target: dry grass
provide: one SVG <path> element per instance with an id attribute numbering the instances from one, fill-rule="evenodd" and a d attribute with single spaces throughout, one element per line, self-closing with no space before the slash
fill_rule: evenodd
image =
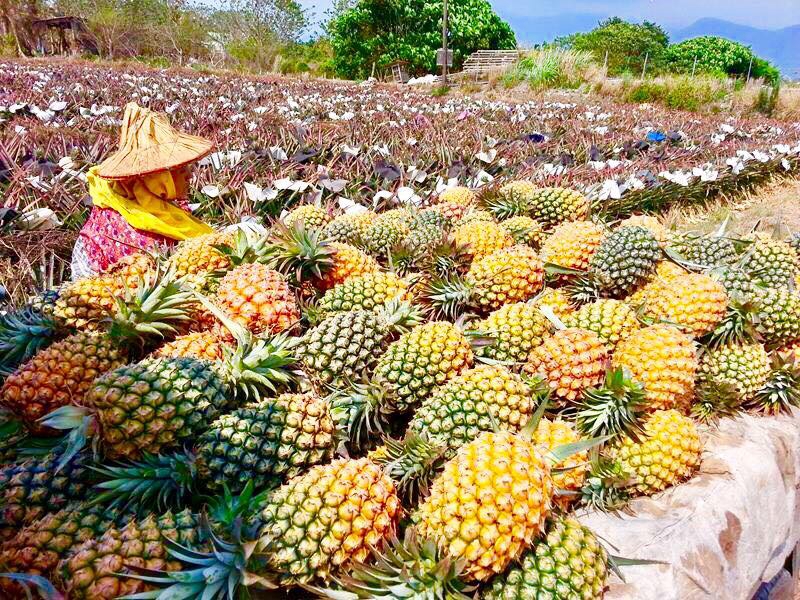
<path id="1" fill-rule="evenodd" d="M 774 180 L 741 197 L 734 199 L 722 198 L 702 208 L 696 210 L 676 209 L 669 211 L 664 217 L 666 224 L 680 229 L 709 232 L 718 228 L 725 220 L 729 219 L 727 230 L 732 234 L 745 234 L 758 225 L 765 228 L 777 226 L 784 228 L 784 233 L 793 232 L 800 232 L 800 179 L 792 178 L 784 178 Z"/>
<path id="2" fill-rule="evenodd" d="M 77 234 L 71 231 L 54 230 L 48 231 L 15 232 L 3 235 L 0 239 L 0 283 L 10 296 L 12 305 L 17 305 L 25 301 L 31 293 L 58 285 L 69 272 L 69 262 L 72 250 Z"/>

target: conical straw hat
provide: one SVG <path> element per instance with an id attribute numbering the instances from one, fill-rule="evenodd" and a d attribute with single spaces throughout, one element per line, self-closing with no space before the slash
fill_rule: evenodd
<path id="1" fill-rule="evenodd" d="M 213 143 L 202 138 L 180 132 L 173 128 L 164 114 L 154 112 L 130 102 L 125 108 L 118 150 L 105 159 L 99 166 L 98 175 L 108 179 L 122 179 L 175 168 L 200 159 L 211 151 Z"/>

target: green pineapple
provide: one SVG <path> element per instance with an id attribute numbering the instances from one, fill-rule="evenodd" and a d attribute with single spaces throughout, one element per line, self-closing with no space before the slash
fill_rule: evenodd
<path id="1" fill-rule="evenodd" d="M 765 234 L 756 234 L 752 245 L 746 252 L 742 261 L 742 269 L 749 273 L 764 285 L 768 287 L 793 288 L 795 284 L 795 280 L 800 272 L 800 259 L 796 250 L 787 242 L 775 239 Z"/>
<path id="2" fill-rule="evenodd" d="M 650 277 L 662 255 L 659 243 L 653 234 L 642 226 L 620 227 L 605 238 L 591 260 L 590 271 L 602 289 L 615 295 L 623 295 L 631 291 Z"/>

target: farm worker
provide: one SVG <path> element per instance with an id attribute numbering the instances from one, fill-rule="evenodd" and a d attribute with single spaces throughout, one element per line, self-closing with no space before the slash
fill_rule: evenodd
<path id="1" fill-rule="evenodd" d="M 87 175 L 89 191 L 93 206 L 89 217 L 80 232 L 72 257 L 72 278 L 91 275 L 138 251 L 151 251 L 170 246 L 178 241 L 212 232 L 211 228 L 191 214 L 187 202 L 189 181 L 193 164 L 211 152 L 211 141 L 177 131 L 171 126 L 166 116 L 130 103 L 125 107 L 118 149 L 101 163 L 89 169 Z"/>

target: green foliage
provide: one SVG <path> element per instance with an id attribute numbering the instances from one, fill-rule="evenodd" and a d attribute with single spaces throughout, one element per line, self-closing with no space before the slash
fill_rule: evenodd
<path id="1" fill-rule="evenodd" d="M 322 39 L 312 42 L 291 44 L 282 49 L 280 55 L 280 64 L 279 69 L 282 74 L 308 73 L 317 76 L 330 76 L 334 75 L 333 62 L 333 53 L 330 43 L 327 39 Z"/>
<path id="2" fill-rule="evenodd" d="M 6 34 L 0 35 L 0 57 L 13 57 L 17 55 L 17 48 L 15 38 L 10 32 Z"/>
<path id="3" fill-rule="evenodd" d="M 641 73 L 644 67 L 644 60 L 648 60 L 648 71 L 652 73 L 660 69 L 663 63 L 663 58 L 669 43 L 668 34 L 657 24 L 646 21 L 641 24 L 630 23 L 618 18 L 612 18 L 600 23 L 597 28 L 587 33 L 580 33 L 557 40 L 558 44 L 577 50 L 591 53 L 599 64 L 603 64 L 608 53 L 607 63 L 608 73 L 612 75 L 618 75 L 626 73 Z"/>
<path id="4" fill-rule="evenodd" d="M 659 103 L 678 110 L 697 111 L 725 98 L 729 90 L 726 80 L 707 76 L 698 77 L 680 76 L 649 78 L 643 80 L 635 79 L 626 80 L 623 84 L 623 97 L 625 101 L 639 103 Z"/>
<path id="5" fill-rule="evenodd" d="M 767 61 L 755 56 L 750 48 L 740 43 L 716 36 L 705 36 L 691 39 L 671 46 L 667 50 L 665 58 L 670 70 L 680 73 L 692 73 L 694 69 L 699 73 L 706 73 L 730 76 L 747 76 L 749 69 L 752 78 L 763 79 L 773 83 L 780 79 L 779 71 Z"/>
<path id="6" fill-rule="evenodd" d="M 525 82 L 533 89 L 562 88 L 576 88 L 587 81 L 587 73 L 593 65 L 592 55 L 588 52 L 576 51 L 558 47 L 548 47 L 530 52 L 503 76 L 503 83 L 509 88 Z"/>
<path id="7" fill-rule="evenodd" d="M 406 60 L 411 74 L 434 72 L 436 68 L 435 51 L 441 47 L 442 0 L 361 0 L 353 8 L 346 10 L 328 24 L 334 55 L 334 69 L 340 76 L 357 79 L 370 76 L 374 63 L 376 70 L 385 70 L 393 61 Z M 517 45 L 512 29 L 493 10 L 487 0 L 449 0 L 450 47 L 453 51 L 454 68 L 458 69 L 467 56 L 478 49 L 512 49 Z"/>
<path id="8" fill-rule="evenodd" d="M 767 116 L 772 117 L 777 107 L 780 95 L 780 84 L 779 82 L 771 86 L 761 86 L 755 105 L 755 110 Z"/>

